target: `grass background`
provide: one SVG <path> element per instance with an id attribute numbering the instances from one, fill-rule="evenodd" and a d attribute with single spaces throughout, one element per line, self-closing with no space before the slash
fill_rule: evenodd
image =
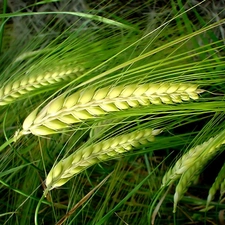
<path id="1" fill-rule="evenodd" d="M 155 82 L 187 82 L 199 84 L 202 89 L 206 90 L 197 101 L 175 105 L 148 106 L 119 112 L 74 126 L 70 132 L 64 132 L 46 137 L 27 135 L 2 150 L 0 162 L 0 181 L 1 185 L 0 224 L 122 224 L 151 224 L 156 206 L 163 194 L 159 193 L 162 177 L 168 169 L 181 155 L 192 147 L 204 142 L 224 129 L 224 20 L 224 1 L 208 1 L 102 1 L 12 1 L 2 0 L 0 45 L 1 49 L 0 65 L 1 71 L 1 86 L 31 76 L 37 76 L 48 71 L 56 71 L 64 65 L 84 67 L 84 74 L 75 79 L 35 90 L 5 106 L 0 107 L 0 140 L 2 145 L 20 129 L 26 116 L 39 105 L 64 91 L 70 93 L 83 88 L 101 87 L 124 84 Z M 63 186 L 51 191 L 47 199 L 41 199 L 44 188 L 44 179 L 54 163 L 65 157 L 84 145 L 90 145 L 106 138 L 147 127 L 163 128 L 164 132 L 156 138 L 154 143 L 126 154 L 120 158 L 98 164 L 76 176 Z M 167 193 L 153 224 L 224 224 L 224 200 L 216 196 L 209 211 L 200 211 L 205 208 L 208 191 L 224 162 L 223 146 L 218 157 L 214 158 L 207 166 L 179 203 L 177 213 L 173 214 L 173 197 L 175 185 Z"/>

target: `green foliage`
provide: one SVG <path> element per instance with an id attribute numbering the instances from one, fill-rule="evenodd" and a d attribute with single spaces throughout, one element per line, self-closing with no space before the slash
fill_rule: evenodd
<path id="1" fill-rule="evenodd" d="M 224 71 L 225 67 L 224 42 L 224 11 L 219 4 L 212 9 L 203 1 L 195 5 L 190 1 L 146 1 L 140 6 L 132 0 L 122 4 L 118 1 L 96 1 L 95 4 L 89 1 L 33 1 L 12 5 L 10 1 L 4 0 L 0 16 L 1 21 L 0 34 L 0 135 L 1 170 L 0 181 L 1 189 L 0 224 L 105 224 L 186 224 L 190 222 L 212 221 L 218 225 L 218 212 L 224 208 L 222 196 L 224 194 L 223 157 L 216 157 L 224 151 L 224 100 L 225 84 Z M 123 157 L 104 162 L 99 157 L 91 167 L 78 174 L 63 186 L 44 193 L 47 175 L 56 164 L 80 153 L 90 156 L 93 148 L 107 142 L 108 139 L 115 154 L 113 140 L 119 143 Z M 151 143 L 142 142 L 132 145 L 128 136 L 151 128 L 163 130 Z M 61 116 L 57 113 L 71 110 L 66 103 L 67 99 L 74 101 L 72 117 L 66 117 L 66 122 L 51 120 L 50 115 L 55 119 Z M 203 178 L 213 161 L 221 165 L 222 172 L 215 171 L 212 182 Z M 43 122 L 52 131 L 46 136 L 40 132 L 32 132 L 36 120 L 41 128 Z M 166 173 L 170 175 L 178 164 L 183 168 L 182 163 L 189 165 L 178 174 L 162 179 Z M 126 141 L 135 148 L 131 151 L 124 153 L 125 146 L 120 137 L 126 137 Z M 93 102 L 102 108 L 105 113 L 90 113 Z M 94 91 L 102 94 L 97 103 L 92 100 Z M 154 93 L 147 94 L 148 84 L 154 84 Z M 221 199 L 217 199 L 216 192 L 219 188 L 221 192 Z M 175 198 L 176 213 L 171 217 Z M 118 89 L 116 98 L 112 101 L 110 97 Z M 182 94 L 177 101 L 177 86 Z M 191 93 L 186 91 L 187 87 L 194 87 Z M 139 99 L 134 99 L 135 93 L 140 93 Z M 196 158 L 191 161 L 193 151 Z M 189 193 L 185 192 L 192 183 Z M 175 85 L 175 93 L 170 90 Z M 91 115 L 90 121 L 87 112 Z M 180 181 L 176 183 L 178 177 Z"/>

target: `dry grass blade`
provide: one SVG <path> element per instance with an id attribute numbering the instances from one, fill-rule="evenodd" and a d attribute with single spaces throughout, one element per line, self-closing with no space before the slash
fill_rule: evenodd
<path id="1" fill-rule="evenodd" d="M 168 104 L 179 103 L 193 99 L 195 100 L 199 98 L 198 94 L 202 92 L 196 84 L 173 84 L 169 83 L 155 84 L 146 84 L 138 85 L 136 84 L 132 85 L 109 87 L 98 89 L 85 89 L 68 96 L 62 95 L 53 100 L 49 103 L 39 112 L 36 110 L 31 113 L 25 120 L 23 124 L 23 129 L 20 133 L 20 135 L 31 133 L 35 135 L 47 135 L 55 133 L 60 130 L 70 127 L 71 124 L 77 123 L 87 119 L 94 118 L 109 113 L 127 109 L 129 108 L 143 106 L 151 104 Z"/>
<path id="2" fill-rule="evenodd" d="M 55 225 L 60 225 L 64 224 L 67 219 L 68 218 L 72 215 L 73 215 L 74 212 L 87 201 L 94 193 L 96 191 L 107 181 L 112 174 L 113 172 L 111 173 L 105 178 L 96 186 L 87 194 L 77 203 L 73 206 L 71 210 L 66 213 Z"/>
<path id="3" fill-rule="evenodd" d="M 51 69 L 43 72 L 42 74 L 36 75 L 25 76 L 21 79 L 19 79 L 15 81 L 10 81 L 3 85 L 3 86 L 0 90 L 0 106 L 6 105 L 14 102 L 16 99 L 21 97 L 31 91 L 44 87 L 44 86 L 56 84 L 56 83 L 69 80 L 76 77 L 80 75 L 83 70 L 82 68 L 77 67 L 73 67 L 66 65 L 63 66 L 54 68 L 54 70 Z"/>
<path id="4" fill-rule="evenodd" d="M 66 158 L 62 160 L 55 166 L 51 170 L 47 176 L 46 181 L 46 192 L 57 187 L 61 186 L 74 176 L 79 173 L 91 166 L 102 161 L 108 160 L 116 157 L 120 154 L 129 151 L 134 148 L 140 147 L 140 146 L 148 143 L 154 141 L 154 136 L 159 134 L 162 131 L 158 129 L 157 130 L 145 129 L 146 130 L 136 131 L 132 133 L 123 135 L 116 137 L 103 141 L 91 146 L 77 151 Z"/>

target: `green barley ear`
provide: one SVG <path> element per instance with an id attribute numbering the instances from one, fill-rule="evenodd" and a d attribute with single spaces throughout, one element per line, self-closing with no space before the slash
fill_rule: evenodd
<path id="1" fill-rule="evenodd" d="M 193 183 L 198 176 L 203 167 L 203 165 L 205 161 L 205 159 L 201 159 L 198 161 L 193 165 L 187 171 L 182 174 L 180 179 L 177 185 L 176 186 L 174 197 L 174 204 L 173 213 L 177 212 L 176 211 L 176 208 L 179 201 L 183 196 L 184 194 L 192 183 Z"/>
<path id="2" fill-rule="evenodd" d="M 67 81 L 71 80 L 81 75 L 84 69 L 78 66 L 67 65 L 63 65 L 63 66 L 52 68 L 41 73 L 37 75 L 32 75 L 22 77 L 22 78 L 15 81 L 10 81 L 2 85 L 1 89 L 0 90 L 0 106 L 6 105 L 15 102 L 17 99 L 22 97 L 30 92 L 47 86 L 54 85 L 60 82 Z"/>
<path id="3" fill-rule="evenodd" d="M 162 182 L 162 186 L 168 186 L 175 181 L 180 178 L 182 174 L 186 172 L 192 165 L 194 165 L 198 158 L 204 151 L 211 142 L 212 142 L 213 138 L 210 138 L 209 140 L 200 145 L 198 145 L 195 147 L 191 149 L 177 160 L 174 166 L 169 169 L 163 177 Z"/>
<path id="4" fill-rule="evenodd" d="M 48 191 L 57 187 L 61 186 L 77 174 L 81 172 L 91 166 L 102 161 L 109 160 L 116 157 L 122 153 L 126 152 L 139 147 L 148 143 L 154 141 L 154 136 L 158 135 L 162 131 L 159 129 L 154 130 L 152 129 L 146 129 L 137 131 L 127 134 L 111 138 L 107 140 L 102 141 L 96 144 L 83 149 L 77 151 L 66 158 L 58 162 L 57 165 L 52 168 L 47 176 L 46 181 L 46 188 Z"/>
<path id="5" fill-rule="evenodd" d="M 201 145 L 195 147 L 194 149 L 198 149 L 200 150 L 198 154 L 192 154 L 189 159 L 187 156 L 190 154 L 186 153 L 182 158 L 181 156 L 180 162 L 173 167 L 166 176 L 166 178 L 164 178 L 164 183 L 166 179 L 168 181 L 164 184 L 167 184 L 173 182 L 177 179 L 181 178 L 176 186 L 176 190 L 174 196 L 174 210 L 172 211 L 176 212 L 177 203 L 182 197 L 188 188 L 198 176 L 199 174 L 207 163 L 210 160 L 217 154 L 220 149 L 219 148 L 221 145 L 225 143 L 224 137 L 225 133 L 225 130 L 213 138 L 211 138 L 206 142 Z M 192 148 L 191 150 L 193 152 L 194 152 Z M 191 163 L 186 163 L 189 162 L 192 161 Z M 175 166 L 179 165 L 177 168 Z"/>
<path id="6" fill-rule="evenodd" d="M 19 133 L 24 134 L 31 133 L 35 135 L 46 135 L 53 134 L 63 129 L 69 128 L 73 124 L 89 119 L 92 119 L 109 113 L 152 104 L 156 105 L 163 104 L 169 104 L 180 103 L 191 99 L 195 100 L 199 98 L 198 94 L 202 92 L 202 90 L 198 89 L 198 85 L 193 84 L 173 83 L 165 83 L 157 84 L 148 83 L 140 85 L 136 84 L 123 86 L 107 87 L 99 89 L 89 89 L 81 90 L 68 96 L 64 94 L 54 99 L 49 103 L 27 123 L 27 118 L 23 124 L 23 130 Z"/>
<path id="7" fill-rule="evenodd" d="M 224 164 L 216 178 L 215 181 L 209 191 L 207 199 L 207 203 L 206 208 L 207 208 L 210 202 L 211 202 L 215 195 L 218 189 L 219 191 L 220 187 L 225 179 L 225 164 Z"/>
<path id="8" fill-rule="evenodd" d="M 215 137 L 210 138 L 210 139 L 202 144 L 198 145 L 195 147 L 191 149 L 186 153 L 179 159 L 176 161 L 175 165 L 168 170 L 164 176 L 162 180 L 162 186 L 167 186 L 169 185 L 181 177 L 182 174 L 184 173 L 196 163 L 202 155 L 207 158 L 210 155 L 214 154 L 223 143 L 223 140 L 222 140 L 218 142 L 217 140 L 221 138 L 221 134 L 220 134 Z"/>
<path id="9" fill-rule="evenodd" d="M 176 212 L 176 208 L 178 203 L 183 196 L 184 194 L 191 185 L 198 177 L 200 173 L 209 160 L 218 152 L 216 151 L 215 150 L 214 154 L 203 155 L 199 157 L 197 161 L 181 175 L 180 179 L 177 185 L 176 184 L 176 188 L 174 196 L 174 207 L 173 211 L 174 213 Z M 209 195 L 207 202 L 207 207 L 209 202 L 211 199 Z M 214 190 L 211 190 L 211 193 L 214 193 Z"/>

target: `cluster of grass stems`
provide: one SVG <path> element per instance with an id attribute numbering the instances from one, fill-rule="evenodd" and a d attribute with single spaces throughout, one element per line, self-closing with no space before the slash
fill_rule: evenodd
<path id="1" fill-rule="evenodd" d="M 206 11 L 207 4 L 203 1 L 196 4 L 192 1 L 170 1 L 162 7 L 158 1 L 147 0 L 139 7 L 133 0 L 121 6 L 119 1 L 111 2 L 102 1 L 94 7 L 91 3 L 81 1 L 83 8 L 79 11 L 73 8 L 80 5 L 71 1 L 41 1 L 12 12 L 8 11 L 10 5 L 7 0 L 3 0 L 0 33 L 0 66 L 1 70 L 0 91 L 0 140 L 1 168 L 0 179 L 1 191 L 0 224 L 96 224 L 182 224 L 203 222 L 207 224 L 218 224 L 224 220 L 223 216 L 225 185 L 225 169 L 223 157 L 225 138 L 225 106 L 224 102 L 225 84 L 224 24 L 223 11 L 211 12 L 209 20 Z M 24 20 L 29 28 L 29 34 L 24 40 L 25 35 L 16 37 L 11 23 L 23 25 Z M 207 168 L 216 161 L 219 167 L 207 176 Z M 42 11 L 44 5 L 48 8 L 60 7 L 58 11 Z M 37 28 L 37 19 L 45 21 L 43 28 Z M 7 27 L 11 27 L 11 32 L 15 35 L 7 35 Z M 134 12 L 143 16 L 136 18 Z"/>

